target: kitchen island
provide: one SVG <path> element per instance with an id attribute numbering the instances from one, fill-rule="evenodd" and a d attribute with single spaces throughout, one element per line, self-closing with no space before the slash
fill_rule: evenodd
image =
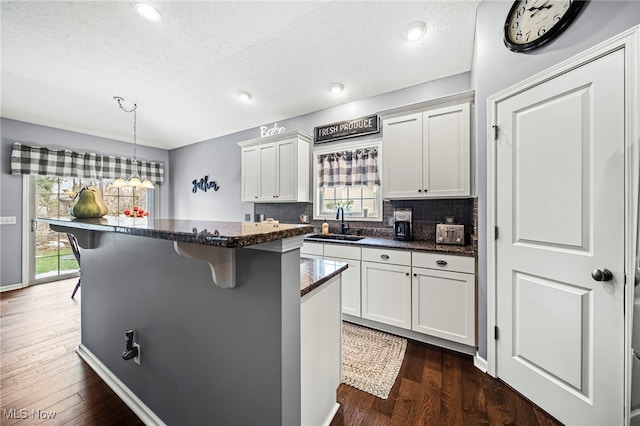
<path id="1" fill-rule="evenodd" d="M 81 247 L 82 288 L 81 303 L 81 342 L 78 353 L 133 410 L 147 424 L 191 424 L 296 425 L 302 423 L 301 404 L 301 297 L 312 297 L 326 287 L 300 281 L 302 268 L 299 249 L 305 234 L 311 231 L 311 226 L 268 223 L 192 221 L 105 217 L 98 219 L 39 219 L 56 231 L 75 234 Z M 140 347 L 138 359 L 123 360 L 126 330 L 134 330 L 134 343 Z M 325 280 L 327 285 L 335 282 L 345 265 L 334 264 Z"/>

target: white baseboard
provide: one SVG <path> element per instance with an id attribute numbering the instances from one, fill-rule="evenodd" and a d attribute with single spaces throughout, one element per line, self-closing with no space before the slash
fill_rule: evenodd
<path id="1" fill-rule="evenodd" d="M 336 403 L 323 424 L 323 426 L 329 426 L 331 423 L 337 412 L 340 407 L 340 403 Z"/>
<path id="2" fill-rule="evenodd" d="M 0 287 L 0 292 L 2 292 L 14 290 L 21 289 L 25 287 L 22 283 L 18 283 L 14 284 L 3 286 Z"/>
<path id="3" fill-rule="evenodd" d="M 158 417 L 122 382 L 89 350 L 81 343 L 77 350 L 78 354 L 120 398 L 147 426 L 154 425 L 165 426 L 165 423 Z"/>
<path id="4" fill-rule="evenodd" d="M 483 372 L 486 373 L 488 372 L 488 361 L 480 356 L 476 351 L 476 353 L 474 357 L 474 366 Z"/>

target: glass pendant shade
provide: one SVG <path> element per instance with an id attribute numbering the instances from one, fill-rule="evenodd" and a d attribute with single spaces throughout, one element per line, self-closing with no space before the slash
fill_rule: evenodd
<path id="1" fill-rule="evenodd" d="M 122 178 L 116 178 L 112 185 L 115 187 L 122 187 L 127 185 L 127 182 Z"/>
<path id="2" fill-rule="evenodd" d="M 144 180 L 141 185 L 142 188 L 151 189 L 155 188 L 151 181 L 147 180 Z"/>
<path id="3" fill-rule="evenodd" d="M 140 186 L 142 182 L 141 182 L 140 178 L 136 175 L 135 175 L 131 177 L 128 182 L 129 186 L 136 187 Z"/>

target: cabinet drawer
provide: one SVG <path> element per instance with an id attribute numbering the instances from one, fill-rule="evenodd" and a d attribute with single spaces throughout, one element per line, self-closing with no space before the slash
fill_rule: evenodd
<path id="1" fill-rule="evenodd" d="M 300 250 L 301 254 L 321 256 L 323 256 L 323 244 L 321 243 L 307 242 L 303 242 L 303 244 Z"/>
<path id="2" fill-rule="evenodd" d="M 346 259 L 361 260 L 361 248 L 359 247 L 350 246 L 335 244 L 324 244 L 324 256 L 340 258 Z"/>
<path id="3" fill-rule="evenodd" d="M 411 252 L 403 250 L 384 249 L 368 248 L 362 248 L 362 260 L 372 262 L 393 264 L 411 266 Z"/>
<path id="4" fill-rule="evenodd" d="M 412 266 L 417 267 L 453 271 L 474 274 L 475 272 L 475 259 L 472 257 L 451 255 L 425 252 L 412 252 Z"/>

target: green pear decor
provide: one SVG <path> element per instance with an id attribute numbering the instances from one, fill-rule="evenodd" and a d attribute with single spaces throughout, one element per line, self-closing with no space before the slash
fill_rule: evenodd
<path id="1" fill-rule="evenodd" d="M 98 218 L 107 214 L 108 210 L 106 205 L 102 199 L 102 195 L 99 189 L 94 186 L 89 186 L 81 189 L 79 193 L 75 196 L 79 199 L 71 209 L 71 215 L 77 218 Z"/>

